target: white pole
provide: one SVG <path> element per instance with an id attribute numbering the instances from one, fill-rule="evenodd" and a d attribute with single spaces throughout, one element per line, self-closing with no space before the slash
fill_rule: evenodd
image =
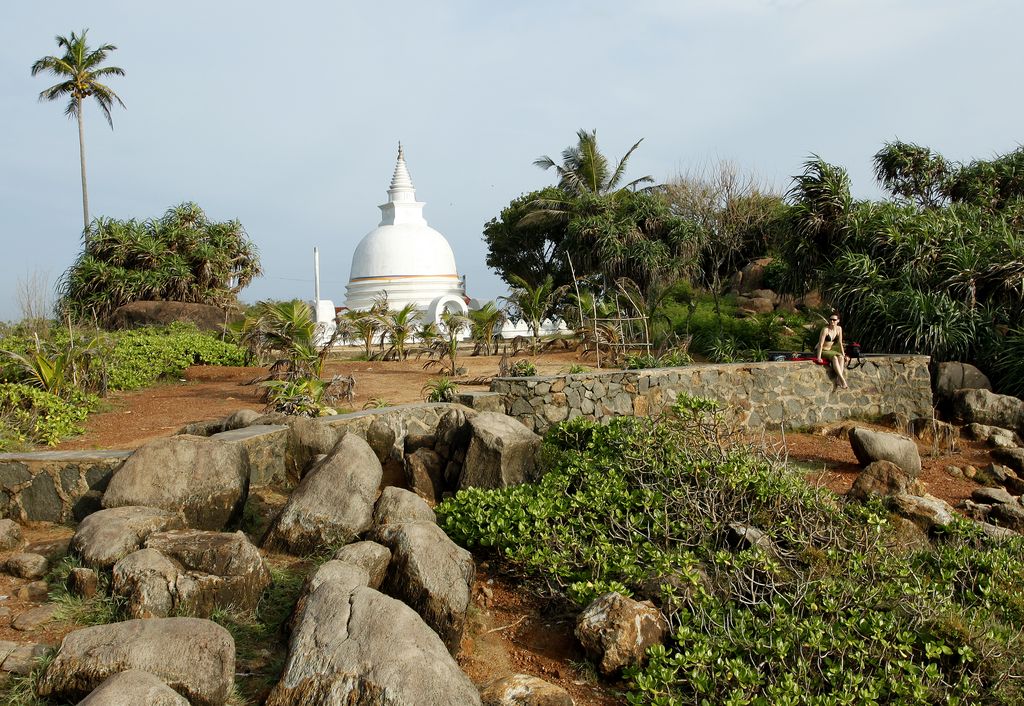
<path id="1" fill-rule="evenodd" d="M 320 292 L 320 284 L 319 257 L 318 248 L 314 246 L 314 294 L 315 298 L 314 307 L 317 312 L 317 317 L 319 312 Z"/>

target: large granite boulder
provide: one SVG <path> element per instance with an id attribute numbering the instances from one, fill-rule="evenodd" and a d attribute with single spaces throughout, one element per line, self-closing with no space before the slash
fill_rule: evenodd
<path id="1" fill-rule="evenodd" d="M 976 367 L 967 363 L 955 362 L 940 362 L 934 366 L 933 390 L 938 401 L 944 403 L 951 400 L 955 391 L 961 389 L 982 389 L 992 391 L 992 386 L 987 377 Z"/>
<path id="2" fill-rule="evenodd" d="M 373 515 L 373 526 L 379 526 L 389 524 L 397 524 L 407 522 L 436 522 L 436 516 L 434 510 L 419 496 L 407 490 L 393 486 L 384 488 L 376 503 Z"/>
<path id="3" fill-rule="evenodd" d="M 185 697 L 194 706 L 221 706 L 225 704 L 233 688 L 235 665 L 235 645 L 229 632 L 212 621 L 195 618 L 156 618 L 144 620 L 132 620 L 75 630 L 65 637 L 55 657 L 38 682 L 37 692 L 40 697 L 66 701 L 82 698 L 97 688 L 110 676 L 131 669 L 148 672 Z"/>
<path id="4" fill-rule="evenodd" d="M 79 702 L 79 706 L 189 706 L 189 702 L 153 674 L 135 669 L 131 669 L 110 676 L 83 700 Z"/>
<path id="5" fill-rule="evenodd" d="M 572 697 L 562 688 L 537 677 L 523 674 L 513 674 L 487 683 L 481 690 L 481 699 L 483 706 L 575 706 Z"/>
<path id="6" fill-rule="evenodd" d="M 880 460 L 868 464 L 856 478 L 847 496 L 852 499 L 863 501 L 871 497 L 882 497 L 908 493 L 915 487 L 915 481 L 902 467 L 890 461 Z"/>
<path id="7" fill-rule="evenodd" d="M 953 401 L 954 413 L 967 424 L 972 422 L 1005 428 L 1024 435 L 1024 401 L 1012 396 L 995 394 L 985 389 L 964 389 L 953 392 Z"/>
<path id="8" fill-rule="evenodd" d="M 1008 467 L 1014 474 L 1024 474 L 1024 448 L 995 448 L 992 452 L 992 458 Z"/>
<path id="9" fill-rule="evenodd" d="M 643 663 L 647 648 L 663 642 L 668 632 L 668 624 L 661 612 L 649 601 L 638 602 L 612 591 L 598 597 L 578 616 L 575 633 L 588 655 L 597 662 L 599 670 L 606 675 L 611 675 L 625 667 Z"/>
<path id="10" fill-rule="evenodd" d="M 391 550 L 392 556 L 382 588 L 383 592 L 401 600 L 415 610 L 431 628 L 435 630 L 453 655 L 458 653 L 465 626 L 471 586 L 475 577 L 475 565 L 469 552 L 459 547 L 433 522 L 414 522 L 379 526 L 374 529 L 373 539 Z"/>
<path id="11" fill-rule="evenodd" d="M 367 442 L 354 434 L 345 434 L 329 454 L 312 468 L 301 481 L 264 539 L 263 546 L 272 549 L 280 549 L 297 554 L 306 554 L 319 547 L 348 543 L 371 527 L 374 503 L 382 475 L 381 464 Z"/>
<path id="12" fill-rule="evenodd" d="M 78 527 L 70 545 L 71 550 L 79 556 L 86 565 L 99 569 L 108 568 L 124 557 L 140 548 L 149 535 L 159 531 L 183 528 L 184 521 L 173 511 L 141 506 L 122 506 L 99 511 L 85 518 Z"/>
<path id="13" fill-rule="evenodd" d="M 458 666 L 436 634 L 407 605 L 366 586 L 366 572 L 342 562 L 330 561 L 323 565 L 307 583 L 305 592 L 296 607 L 287 660 L 282 677 L 267 699 L 266 706 L 295 706 L 301 704 L 344 704 L 348 706 L 395 706 L 421 704 L 436 706 L 477 706 L 481 703 L 477 690 Z"/>
<path id="14" fill-rule="evenodd" d="M 542 438 L 511 417 L 491 412 L 481 412 L 468 418 L 470 438 L 458 485 L 459 489 L 470 487 L 501 488 L 524 483 L 535 479 L 537 468 L 537 456 Z"/>
<path id="15" fill-rule="evenodd" d="M 138 449 L 113 476 L 103 497 L 103 507 L 144 506 L 180 513 L 187 526 L 207 530 L 222 530 L 240 517 L 249 486 L 249 466 L 247 454 L 240 446 L 196 436 L 180 435 L 155 440 Z"/>
<path id="16" fill-rule="evenodd" d="M 890 461 L 903 469 L 911 480 L 916 479 L 921 472 L 921 464 L 920 457 L 916 443 L 911 439 L 905 436 L 893 433 L 873 431 L 865 428 L 856 428 L 851 431 L 849 438 L 852 449 L 859 462 L 866 465 L 881 460 Z"/>
<path id="17" fill-rule="evenodd" d="M 153 533 L 146 542 L 146 548 L 130 554 L 115 565 L 113 572 L 113 592 L 127 599 L 130 614 L 135 618 L 164 617 L 178 613 L 207 618 L 216 608 L 231 607 L 242 611 L 255 609 L 264 590 L 271 583 L 271 576 L 258 550 L 243 533 L 222 533 L 194 530 Z"/>
<path id="18" fill-rule="evenodd" d="M 229 312 L 212 305 L 172 301 L 136 301 L 116 308 L 106 323 L 108 327 L 114 329 L 125 329 L 152 325 L 162 326 L 177 322 L 194 323 L 200 330 L 221 333 L 227 324 L 239 318 L 240 314 L 236 311 Z"/>

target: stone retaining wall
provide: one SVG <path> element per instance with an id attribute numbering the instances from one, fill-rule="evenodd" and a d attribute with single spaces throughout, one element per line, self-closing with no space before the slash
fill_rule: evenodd
<path id="1" fill-rule="evenodd" d="M 850 389 L 836 389 L 831 369 L 805 361 L 704 365 L 675 368 L 587 373 L 552 377 L 496 378 L 491 384 L 491 392 L 501 394 L 505 412 L 540 434 L 556 422 L 580 416 L 604 421 L 619 415 L 647 416 L 657 414 L 673 403 L 679 393 L 712 398 L 727 404 L 739 425 L 753 429 L 797 428 L 851 418 L 870 418 L 889 413 L 902 413 L 911 418 L 932 416 L 932 397 L 927 356 L 870 356 L 848 373 Z"/>
<path id="2" fill-rule="evenodd" d="M 0 516 L 22 521 L 76 522 L 98 509 L 101 496 L 113 474 L 134 451 L 97 450 L 93 451 L 52 451 L 0 454 Z"/>

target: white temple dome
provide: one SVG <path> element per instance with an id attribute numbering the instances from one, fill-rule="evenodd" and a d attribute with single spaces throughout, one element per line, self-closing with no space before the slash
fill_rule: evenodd
<path id="1" fill-rule="evenodd" d="M 465 311 L 465 288 L 457 272 L 453 251 L 443 235 L 428 225 L 422 213 L 425 204 L 415 200 L 415 191 L 405 162 L 404 153 L 400 144 L 396 166 L 388 193 L 388 201 L 380 206 L 382 217 L 380 224 L 360 241 L 353 254 L 346 303 L 350 309 L 369 309 L 377 295 L 386 291 L 390 308 L 397 309 L 414 302 L 418 309 L 429 314 L 428 319 L 435 320 L 437 313 L 447 307 Z"/>

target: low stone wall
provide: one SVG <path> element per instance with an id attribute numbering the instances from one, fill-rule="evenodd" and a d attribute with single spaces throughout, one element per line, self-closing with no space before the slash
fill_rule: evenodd
<path id="1" fill-rule="evenodd" d="M 50 451 L 0 454 L 0 516 L 22 521 L 70 522 L 79 520 L 99 508 L 99 502 L 111 476 L 134 451 L 99 450 L 95 451 Z"/>
<path id="2" fill-rule="evenodd" d="M 702 365 L 674 368 L 588 373 L 552 377 L 494 378 L 491 392 L 501 394 L 505 412 L 540 434 L 556 422 L 581 416 L 602 421 L 618 416 L 648 416 L 660 413 L 674 402 L 678 392 L 715 399 L 728 406 L 739 424 L 750 429 L 796 428 L 851 418 L 867 418 L 895 412 L 912 417 L 931 417 L 932 397 L 927 356 L 870 356 L 848 373 L 849 389 L 836 389 L 831 369 L 805 361 Z"/>

